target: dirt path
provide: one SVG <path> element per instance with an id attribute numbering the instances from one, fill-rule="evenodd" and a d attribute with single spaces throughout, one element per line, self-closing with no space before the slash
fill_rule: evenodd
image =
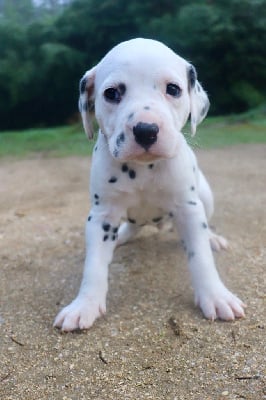
<path id="1" fill-rule="evenodd" d="M 89 207 L 87 194 L 89 162 L 87 158 L 39 159 L 0 162 L 0 398 L 4 400 L 18 399 L 23 400 L 51 399 L 72 400 L 94 399 L 103 400 L 152 399 L 181 400 L 266 399 L 264 375 L 265 369 L 265 312 L 266 220 L 266 145 L 256 145 L 198 152 L 200 163 L 211 183 L 216 196 L 216 213 L 212 224 L 230 240 L 231 248 L 228 252 L 216 255 L 217 265 L 225 281 L 248 305 L 246 320 L 230 323 L 208 323 L 195 307 L 184 255 L 179 242 L 172 233 L 156 235 L 148 230 L 139 239 L 117 250 L 110 271 L 110 285 L 107 316 L 97 322 L 89 332 L 63 334 L 52 328 L 53 319 L 59 309 L 70 301 L 76 293 L 80 282 L 84 256 L 84 223 Z"/>

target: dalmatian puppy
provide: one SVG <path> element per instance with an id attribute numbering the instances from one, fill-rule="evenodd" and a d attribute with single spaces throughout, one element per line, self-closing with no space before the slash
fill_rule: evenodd
<path id="1" fill-rule="evenodd" d="M 94 67 L 86 72 L 80 83 L 80 98 L 79 105 L 85 130 L 90 139 L 93 135 L 89 112 L 94 106 L 99 128 L 99 133 L 93 154 L 90 186 L 91 208 L 86 224 L 86 255 L 83 279 L 77 297 L 59 313 L 53 325 L 65 331 L 90 328 L 96 319 L 106 312 L 106 298 L 108 287 L 108 267 L 112 259 L 115 248 L 135 236 L 144 224 L 160 224 L 170 219 L 180 233 L 191 273 L 196 303 L 201 309 L 205 317 L 211 320 L 219 319 L 230 320 L 244 316 L 245 304 L 227 289 L 221 280 L 215 266 L 212 249 L 217 250 L 228 247 L 226 240 L 212 232 L 208 224 L 213 212 L 213 199 L 211 190 L 204 176 L 198 167 L 196 158 L 181 132 L 190 115 L 192 136 L 196 133 L 196 128 L 206 115 L 209 107 L 208 97 L 197 79 L 197 75 L 194 67 L 163 44 L 153 40 L 138 38 L 121 43 L 115 47 Z"/>

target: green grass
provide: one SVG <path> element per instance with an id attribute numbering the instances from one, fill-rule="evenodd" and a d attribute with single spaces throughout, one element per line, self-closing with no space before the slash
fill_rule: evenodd
<path id="1" fill-rule="evenodd" d="M 6 132 L 0 133 L 0 157 L 10 156 L 22 158 L 40 155 L 50 157 L 62 157 L 72 155 L 79 155 L 83 156 L 91 154 L 92 149 L 94 142 L 87 140 L 81 124 L 55 128 L 35 129 L 13 132 Z M 266 143 L 266 104 L 259 108 L 243 114 L 235 115 L 224 117 L 208 117 L 198 128 L 197 135 L 193 138 L 187 133 L 188 142 L 194 147 L 207 148 L 211 148 L 229 146 L 244 143 Z M 185 126 L 184 132 L 189 132 L 189 126 Z"/>

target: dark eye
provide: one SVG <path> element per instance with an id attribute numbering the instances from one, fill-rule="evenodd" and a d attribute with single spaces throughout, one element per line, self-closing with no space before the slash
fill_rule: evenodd
<path id="1" fill-rule="evenodd" d="M 177 85 L 173 83 L 169 83 L 168 85 L 167 83 L 166 89 L 166 93 L 174 97 L 180 97 L 182 92 L 182 89 Z"/>
<path id="2" fill-rule="evenodd" d="M 107 101 L 114 103 L 119 103 L 121 100 L 121 95 L 118 89 L 116 88 L 110 87 L 112 88 L 107 88 L 104 92 L 104 96 Z"/>

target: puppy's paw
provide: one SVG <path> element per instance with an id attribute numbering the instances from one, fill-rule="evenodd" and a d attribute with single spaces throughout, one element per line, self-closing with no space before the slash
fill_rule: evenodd
<path id="1" fill-rule="evenodd" d="M 81 298 L 77 297 L 67 306 L 62 309 L 59 313 L 55 319 L 53 326 L 59 328 L 63 331 L 67 332 L 72 331 L 78 329 L 89 329 L 93 324 L 96 319 L 106 313 L 106 308 L 105 301 L 98 301 L 88 297 L 83 297 Z"/>
<path id="2" fill-rule="evenodd" d="M 228 241 L 222 236 L 216 234 L 212 231 L 210 229 L 210 244 L 213 251 L 219 251 L 228 249 L 229 245 L 228 246 Z"/>
<path id="3" fill-rule="evenodd" d="M 203 313 L 206 318 L 212 320 L 219 319 L 227 321 L 235 320 L 235 318 L 242 318 L 246 316 L 244 310 L 246 306 L 238 297 L 233 294 L 224 286 L 220 285 L 219 289 L 215 287 L 210 290 L 206 290 L 198 291 L 195 296 L 195 302 L 201 309 Z"/>

